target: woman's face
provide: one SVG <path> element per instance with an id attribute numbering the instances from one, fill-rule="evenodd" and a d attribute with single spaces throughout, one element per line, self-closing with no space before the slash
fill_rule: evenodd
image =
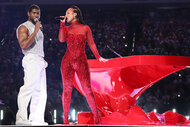
<path id="1" fill-rule="evenodd" d="M 75 10 L 73 8 L 69 8 L 66 12 L 66 14 L 67 22 L 70 23 L 74 21 L 76 21 L 76 16 L 77 14 L 73 12 Z"/>

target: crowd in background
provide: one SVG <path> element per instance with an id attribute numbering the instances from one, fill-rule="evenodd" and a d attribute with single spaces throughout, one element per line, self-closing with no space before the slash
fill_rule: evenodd
<path id="1" fill-rule="evenodd" d="M 97 48 L 101 56 L 108 59 L 122 56 L 123 57 L 131 55 L 166 55 L 189 56 L 190 54 L 190 9 L 177 9 L 160 11 L 158 10 L 153 10 L 146 12 L 140 11 L 143 13 L 136 19 L 138 24 L 135 33 L 135 41 L 130 42 L 129 37 L 129 25 L 137 25 L 135 24 L 129 24 L 128 10 L 120 12 L 110 9 L 106 10 L 99 9 L 91 10 L 86 9 L 83 13 L 86 22 L 90 27 L 92 31 L 94 40 L 97 46 Z M 7 115 L 8 113 L 13 115 L 6 119 L 12 119 L 12 123 L 14 124 L 15 115 L 17 110 L 17 96 L 19 89 L 23 84 L 23 77 L 24 75 L 22 65 L 22 59 L 23 55 L 16 37 L 16 29 L 19 24 L 27 20 L 26 11 L 21 10 L 17 10 L 16 14 L 12 18 L 10 15 L 14 9 L 10 11 L 6 10 L 0 12 L 0 38 L 1 36 L 0 45 L 0 104 L 6 106 Z M 43 26 L 43 31 L 45 39 L 44 43 L 45 59 L 48 63 L 47 74 L 47 88 L 48 98 L 46 112 L 46 120 L 49 120 L 49 124 L 53 124 L 52 117 L 52 111 L 57 108 L 59 117 L 58 123 L 62 123 L 62 103 L 61 99 L 62 93 L 62 83 L 60 69 L 61 60 L 65 52 L 67 47 L 66 43 L 60 43 L 58 39 L 59 25 L 59 21 L 55 21 L 52 17 L 56 17 L 57 13 L 48 13 L 43 16 L 43 8 L 41 8 L 42 12 L 41 18 Z M 190 114 L 190 110 L 188 108 L 190 105 L 190 97 L 189 93 L 190 87 L 190 71 L 187 69 L 173 74 L 163 79 L 148 89 L 138 98 L 137 103 L 145 112 L 149 112 L 156 108 L 160 114 L 175 107 L 178 112 L 184 115 Z M 71 108 L 76 109 L 78 111 L 91 111 L 84 97 L 75 89 L 73 89 L 71 105 Z M 86 52 L 88 59 L 96 59 L 87 44 L 86 48 Z M 133 43 L 133 51 L 127 46 Z M 6 124 L 5 119 L 1 124 Z M 2 18 L 3 14 L 5 17 Z"/>

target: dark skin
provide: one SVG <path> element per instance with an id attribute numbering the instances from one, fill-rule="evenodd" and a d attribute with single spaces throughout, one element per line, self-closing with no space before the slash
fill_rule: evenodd
<path id="1" fill-rule="evenodd" d="M 18 40 L 21 48 L 23 49 L 27 49 L 33 42 L 35 37 L 39 30 L 42 26 L 40 22 L 35 23 L 34 20 L 36 18 L 38 18 L 39 20 L 40 16 L 40 10 L 36 9 L 32 9 L 32 11 L 30 12 L 28 12 L 28 17 L 29 17 L 28 21 L 32 22 L 35 26 L 34 32 L 30 35 L 29 36 L 29 32 L 27 28 L 23 25 L 19 27 L 18 32 Z"/>

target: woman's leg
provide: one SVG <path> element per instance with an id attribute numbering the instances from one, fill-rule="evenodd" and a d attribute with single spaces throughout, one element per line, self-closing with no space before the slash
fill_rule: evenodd
<path id="1" fill-rule="evenodd" d="M 62 61 L 61 70 L 63 85 L 62 101 L 62 102 L 64 114 L 64 124 L 69 124 L 68 115 L 69 117 L 69 110 L 71 99 L 71 95 L 73 86 L 72 82 L 73 83 L 74 74 L 74 70 L 70 64 L 66 62 L 64 62 L 64 65 Z"/>
<path id="2" fill-rule="evenodd" d="M 76 72 L 80 81 L 82 88 L 85 93 L 87 101 L 91 109 L 94 116 L 94 122 L 95 124 L 99 124 L 99 116 L 97 111 L 97 107 L 94 95 L 91 88 L 90 78 L 90 74 L 88 65 L 87 61 L 85 61 L 79 64 L 81 65 L 77 68 Z"/>

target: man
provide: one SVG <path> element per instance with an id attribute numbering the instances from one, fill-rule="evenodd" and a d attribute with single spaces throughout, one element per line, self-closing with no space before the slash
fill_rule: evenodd
<path id="1" fill-rule="evenodd" d="M 48 125 L 44 120 L 44 115 L 47 97 L 46 80 L 46 73 L 45 68 L 47 67 L 47 63 L 44 59 L 44 55 L 43 46 L 44 37 L 42 32 L 40 28 L 42 27 L 41 23 L 39 22 L 40 14 L 40 10 L 39 6 L 35 5 L 31 5 L 28 11 L 28 21 L 27 21 L 23 23 L 18 27 L 16 32 L 18 40 L 24 56 L 22 60 L 22 65 L 24 69 L 24 84 L 20 89 L 18 96 L 18 111 L 16 115 L 16 125 Z M 29 121 L 28 119 L 27 108 L 29 104 L 30 101 L 30 110 Z"/>

